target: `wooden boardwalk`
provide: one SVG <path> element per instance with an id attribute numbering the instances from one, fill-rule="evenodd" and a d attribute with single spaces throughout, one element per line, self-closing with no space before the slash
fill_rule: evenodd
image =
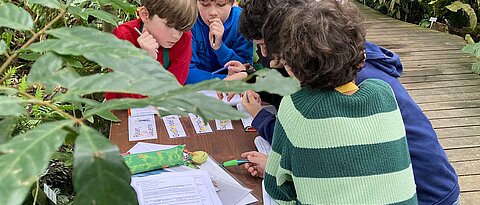
<path id="1" fill-rule="evenodd" d="M 468 205 L 480 204 L 480 76 L 471 72 L 471 66 L 475 59 L 461 52 L 462 47 L 466 44 L 462 38 L 400 21 L 384 15 L 357 2 L 358 7 L 362 10 L 367 19 L 368 30 L 366 39 L 399 54 L 404 67 L 404 72 L 400 80 L 413 98 L 419 105 L 431 121 L 438 135 L 439 140 L 447 154 L 458 175 L 461 189 L 461 205 Z"/>

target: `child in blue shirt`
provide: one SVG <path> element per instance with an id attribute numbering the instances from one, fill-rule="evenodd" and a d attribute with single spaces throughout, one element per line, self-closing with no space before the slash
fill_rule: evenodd
<path id="1" fill-rule="evenodd" d="M 197 4 L 200 16 L 197 20 L 192 29 L 192 57 L 189 69 L 189 73 L 186 84 L 191 84 L 214 78 L 218 78 L 222 79 L 226 77 L 228 70 L 225 70 L 218 73 L 212 73 L 223 68 L 226 63 L 233 60 L 252 64 L 253 52 L 253 44 L 242 36 L 238 31 L 238 22 L 242 9 L 233 5 L 234 0 L 197 0 Z"/>

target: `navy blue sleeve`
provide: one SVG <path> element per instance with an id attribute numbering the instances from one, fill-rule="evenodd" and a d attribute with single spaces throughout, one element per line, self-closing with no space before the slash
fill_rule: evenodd
<path id="1" fill-rule="evenodd" d="M 266 140 L 271 144 L 272 143 L 274 128 L 275 126 L 276 116 L 268 111 L 264 109 L 262 109 L 256 116 L 252 122 L 252 126 L 256 129 L 260 136 Z"/>

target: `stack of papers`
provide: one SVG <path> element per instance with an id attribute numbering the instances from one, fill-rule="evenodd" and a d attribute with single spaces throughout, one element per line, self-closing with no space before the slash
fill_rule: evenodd
<path id="1" fill-rule="evenodd" d="M 245 118 L 241 119 L 242 124 L 244 128 L 244 131 L 249 132 L 256 132 L 256 130 L 252 125 L 252 123 L 254 119 L 254 117 L 248 113 L 248 112 L 241 103 L 236 105 L 237 109 L 242 112 L 246 115 L 247 115 L 247 118 Z"/>
<path id="2" fill-rule="evenodd" d="M 218 197 L 221 203 L 220 204 L 230 205 L 231 204 L 240 205 L 253 203 L 258 201 L 251 193 L 250 189 L 244 187 L 214 161 L 209 157 L 208 161 L 200 166 L 200 170 L 208 174 L 192 172 L 193 169 L 183 166 L 174 167 L 137 174 L 132 176 L 132 186 L 136 191 L 140 205 L 173 204 L 217 204 L 216 198 Z M 176 145 L 166 145 L 138 142 L 135 146 L 130 149 L 129 153 L 134 154 L 144 152 L 148 152 L 171 148 Z M 194 194 L 189 192 L 196 189 L 202 189 Z M 198 182 L 197 187 L 191 188 L 192 184 Z M 180 196 L 184 197 L 185 201 L 177 201 L 181 198 Z M 212 196 L 212 190 L 217 192 Z M 202 196 L 202 194 L 210 194 L 207 196 Z M 171 175 L 172 173 L 181 175 Z M 206 180 L 206 175 L 210 181 Z M 190 190 L 185 190 L 187 188 Z"/>
<path id="3" fill-rule="evenodd" d="M 237 104 L 241 103 L 241 98 L 239 94 L 235 94 L 233 98 L 229 101 L 227 101 L 226 97 L 223 98 L 222 101 L 227 104 L 232 106 L 236 106 Z M 218 99 L 217 95 L 217 91 L 210 90 L 206 90 L 198 92 L 213 98 Z M 225 94 L 223 95 L 225 96 Z"/>

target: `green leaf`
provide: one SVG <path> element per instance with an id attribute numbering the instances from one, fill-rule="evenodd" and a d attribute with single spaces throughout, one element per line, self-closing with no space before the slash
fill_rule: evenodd
<path id="1" fill-rule="evenodd" d="M 18 120 L 18 118 L 14 117 L 7 117 L 9 118 L 4 118 L 4 119 L 0 121 L 0 131 L 1 129 L 0 136 L 0 145 L 8 141 L 9 140 L 14 129 Z"/>
<path id="2" fill-rule="evenodd" d="M 469 24 L 471 29 L 474 30 L 477 24 L 477 17 L 474 9 L 468 4 L 464 3 L 460 1 L 456 1 L 451 4 L 445 7 L 448 9 L 453 12 L 456 12 L 461 9 L 469 16 Z"/>
<path id="3" fill-rule="evenodd" d="M 472 71 L 475 73 L 480 75 L 480 61 L 478 61 L 472 65 Z"/>
<path id="4" fill-rule="evenodd" d="M 6 45 L 4 41 L 2 40 L 0 40 L 0 54 L 4 54 L 2 53 L 6 52 Z"/>
<path id="5" fill-rule="evenodd" d="M 103 6 L 106 5 L 112 5 L 112 7 L 117 9 L 121 9 L 130 14 L 134 14 L 136 10 L 136 6 L 135 6 L 131 4 L 126 1 L 122 0 L 97 0 L 96 2 Z"/>
<path id="6" fill-rule="evenodd" d="M 19 58 L 30 61 L 34 61 L 38 59 L 41 55 L 37 53 L 21 53 L 20 55 L 19 53 Z"/>
<path id="7" fill-rule="evenodd" d="M 46 92 L 49 93 L 57 86 L 67 87 L 71 83 L 79 78 L 79 75 L 74 71 L 69 68 L 62 69 L 63 65 L 63 59 L 59 56 L 51 52 L 49 52 L 37 59 L 33 65 L 30 72 L 28 76 L 28 82 L 32 84 L 39 83 L 43 83 L 46 87 Z"/>
<path id="8" fill-rule="evenodd" d="M 52 154 L 63 142 L 67 132 L 61 128 L 71 125 L 72 121 L 58 121 L 56 122 L 44 123 L 29 131 L 24 134 L 16 136 L 6 144 L 0 145 L 0 153 L 5 153 L 0 156 L 0 204 L 7 204 L 12 205 L 21 204 L 28 193 L 32 185 L 47 166 Z"/>
<path id="9" fill-rule="evenodd" d="M 86 11 L 90 15 L 102 20 L 115 26 L 117 26 L 120 19 L 117 17 L 111 14 L 104 11 L 99 10 L 91 8 L 87 8 Z"/>
<path id="10" fill-rule="evenodd" d="M 10 3 L 0 4 L 0 27 L 6 27 L 18 30 L 28 30 L 33 29 L 33 21 L 29 13 L 23 9 L 14 5 L 14 4 Z"/>
<path id="11" fill-rule="evenodd" d="M 50 8 L 56 9 L 60 9 L 61 7 L 61 3 L 56 0 L 24 0 L 30 3 L 43 5 L 44 6 Z"/>
<path id="12" fill-rule="evenodd" d="M 120 122 L 121 120 L 117 117 L 110 111 L 105 110 L 100 112 L 94 113 L 97 115 L 103 118 L 104 119 L 109 120 L 115 122 Z"/>
<path id="13" fill-rule="evenodd" d="M 0 97 L 0 116 L 19 116 L 25 113 L 25 108 L 23 104 L 27 102 L 22 99 L 17 97 L 1 96 Z"/>
<path id="14" fill-rule="evenodd" d="M 462 51 L 466 53 L 471 54 L 478 58 L 479 56 L 480 58 L 480 43 L 476 43 L 474 44 L 469 44 L 464 46 L 462 50 Z"/>
<path id="15" fill-rule="evenodd" d="M 80 8 L 75 6 L 68 6 L 67 10 L 69 14 L 70 13 L 74 15 L 76 15 L 80 17 L 84 20 L 86 21 L 88 18 L 89 14 L 83 11 L 85 10 L 84 8 Z"/>
<path id="16" fill-rule="evenodd" d="M 46 31 L 47 33 L 59 39 L 49 39 L 32 45 L 28 48 L 35 52 L 39 52 L 52 51 L 62 55 L 81 55 L 90 60 L 95 62 L 104 67 L 112 68 L 114 72 L 106 74 L 96 74 L 78 79 L 65 87 L 70 88 L 69 92 L 79 92 L 76 94 L 81 95 L 104 91 L 121 92 L 130 92 L 148 95 L 154 95 L 160 92 L 176 89 L 180 87 L 177 80 L 171 73 L 167 71 L 154 59 L 150 57 L 146 51 L 134 47 L 131 43 L 117 39 L 113 34 L 101 32 L 95 29 L 82 27 L 74 27 L 70 28 L 63 28 Z"/>
<path id="17" fill-rule="evenodd" d="M 27 79 L 27 75 L 26 75 L 22 76 L 22 77 L 19 84 L 18 85 L 18 90 L 22 92 L 26 92 L 28 87 Z"/>
<path id="18" fill-rule="evenodd" d="M 119 152 L 118 147 L 110 143 L 108 139 L 92 128 L 85 126 L 81 126 L 79 136 L 77 137 L 74 154 L 74 166 L 73 181 L 76 193 L 75 204 L 81 204 L 79 205 L 90 204 L 138 204 L 136 194 L 134 190 L 130 185 L 131 179 L 131 174 Z"/>

